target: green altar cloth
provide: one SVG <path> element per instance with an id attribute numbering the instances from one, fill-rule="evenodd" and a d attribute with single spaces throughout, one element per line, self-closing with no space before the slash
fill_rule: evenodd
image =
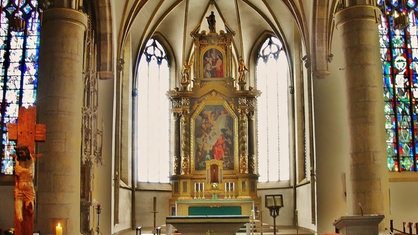
<path id="1" fill-rule="evenodd" d="M 170 216 L 166 217 L 166 224 L 170 224 L 174 226 L 180 233 L 190 235 L 214 234 L 219 235 L 235 235 L 236 231 L 245 224 L 249 222 L 249 216 L 245 215 L 209 215 L 205 216 Z"/>

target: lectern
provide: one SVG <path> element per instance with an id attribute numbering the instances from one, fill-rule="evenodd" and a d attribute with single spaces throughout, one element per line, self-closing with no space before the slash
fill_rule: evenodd
<path id="1" fill-rule="evenodd" d="M 283 208 L 283 198 L 282 194 L 278 194 L 276 195 L 265 195 L 265 207 L 269 209 L 270 213 L 270 216 L 272 216 L 274 220 L 274 235 L 276 235 L 276 218 L 279 214 L 279 211 L 282 206 Z"/>

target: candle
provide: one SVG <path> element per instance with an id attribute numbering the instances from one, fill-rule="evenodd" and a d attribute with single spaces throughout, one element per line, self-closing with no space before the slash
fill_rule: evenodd
<path id="1" fill-rule="evenodd" d="M 55 234 L 58 235 L 62 235 L 62 228 L 60 223 L 59 222 L 55 229 Z"/>

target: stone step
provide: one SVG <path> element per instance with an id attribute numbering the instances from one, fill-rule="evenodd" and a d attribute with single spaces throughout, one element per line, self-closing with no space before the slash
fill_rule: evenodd
<path id="1" fill-rule="evenodd" d="M 264 234 L 273 234 L 274 232 L 274 226 L 266 223 L 261 224 L 260 220 L 256 220 L 252 223 L 250 223 L 250 224 L 249 230 L 255 234 L 260 234 L 261 232 Z M 277 226 L 276 233 L 277 234 L 288 234 L 307 235 L 311 235 L 316 234 L 313 232 L 303 228 L 299 228 L 291 226 Z M 246 234 L 246 227 L 242 227 L 237 233 L 238 234 Z"/>
<path id="2" fill-rule="evenodd" d="M 276 234 L 285 235 L 314 235 L 315 233 L 306 229 L 300 228 L 287 227 L 283 227 L 279 226 L 276 230 Z M 251 234 L 257 235 L 262 233 L 267 235 L 274 234 L 274 227 L 269 225 L 264 225 L 262 230 L 259 228 L 254 229 L 249 231 L 251 235 L 253 235 Z M 235 234 L 240 235 L 246 235 L 246 228 L 242 228 Z"/>
<path id="3" fill-rule="evenodd" d="M 281 235 L 314 235 L 315 233 L 306 229 L 302 228 L 298 228 L 289 226 L 278 226 L 276 232 L 276 234 Z M 273 235 L 274 233 L 274 227 L 271 225 L 263 223 L 262 229 L 260 229 L 260 223 L 259 221 L 257 226 L 257 223 L 253 224 L 252 228 L 252 231 L 250 226 L 250 228 L 249 235 Z M 152 228 L 143 228 L 142 231 L 141 235 L 153 235 Z M 238 231 L 237 231 L 236 235 L 247 235 L 246 228 L 247 227 L 243 227 Z M 136 235 L 136 231 L 128 231 L 126 232 L 120 233 L 120 235 Z M 161 225 L 161 235 L 166 235 L 166 227 L 165 225 Z M 176 235 L 181 235 L 181 233 L 176 233 Z"/>

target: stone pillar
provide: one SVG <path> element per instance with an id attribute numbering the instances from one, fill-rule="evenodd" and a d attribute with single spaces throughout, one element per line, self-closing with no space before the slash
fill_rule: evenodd
<path id="1" fill-rule="evenodd" d="M 86 15 L 78 11 L 67 8 L 53 8 L 44 12 L 41 34 L 38 95 L 37 100 L 38 117 L 42 123 L 46 123 L 47 131 L 46 142 L 39 145 L 39 151 L 44 156 L 38 160 L 38 210 L 36 226 L 35 230 L 40 230 L 42 234 L 55 234 L 55 227 L 58 222 L 63 226 L 63 234 L 80 234 L 80 183 L 82 111 L 83 103 L 83 76 L 84 36 L 87 23 Z"/>
<path id="2" fill-rule="evenodd" d="M 347 197 L 348 213 L 352 215 L 367 214 L 377 214 L 388 215 L 388 172 L 386 164 L 385 132 L 384 125 L 382 71 L 379 50 L 379 41 L 377 24 L 380 19 L 380 11 L 377 7 L 370 5 L 357 5 L 353 4 L 341 10 L 336 15 L 336 26 L 341 35 L 345 63 L 344 67 L 348 102 L 347 106 L 349 115 L 350 135 L 350 160 L 347 184 Z"/>

